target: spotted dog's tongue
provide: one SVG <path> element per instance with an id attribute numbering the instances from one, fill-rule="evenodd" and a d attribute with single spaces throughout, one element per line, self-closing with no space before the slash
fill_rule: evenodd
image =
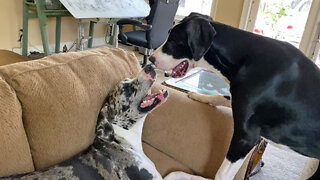
<path id="1" fill-rule="evenodd" d="M 186 74 L 189 64 L 187 60 L 186 60 L 182 62 L 172 69 L 172 72 L 170 76 L 174 78 L 178 78 L 182 77 Z"/>
<path id="2" fill-rule="evenodd" d="M 147 95 L 144 99 L 143 97 L 142 103 L 140 105 L 141 108 L 145 108 L 150 106 L 154 104 L 154 103 L 157 98 L 160 102 L 160 103 L 164 101 L 167 95 L 168 94 L 166 90 L 160 90 L 159 93 Z"/>

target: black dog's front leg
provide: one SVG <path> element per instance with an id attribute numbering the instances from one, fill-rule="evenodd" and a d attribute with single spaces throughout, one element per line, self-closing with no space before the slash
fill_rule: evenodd
<path id="1" fill-rule="evenodd" d="M 255 146 L 259 139 L 258 135 L 256 139 L 249 138 L 249 137 L 246 132 L 242 129 L 238 128 L 235 127 L 235 129 L 229 149 L 227 155 L 219 169 L 215 177 L 216 180 L 229 180 L 234 179 L 235 176 L 241 167 L 244 161 L 247 157 L 248 156 L 251 149 Z"/>

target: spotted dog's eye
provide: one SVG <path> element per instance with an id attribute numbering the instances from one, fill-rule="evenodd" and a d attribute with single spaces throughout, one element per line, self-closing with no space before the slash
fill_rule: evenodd
<path id="1" fill-rule="evenodd" d="M 168 31 L 168 33 L 169 35 L 172 29 L 171 27 Z"/>
<path id="2" fill-rule="evenodd" d="M 125 94 L 126 97 L 130 97 L 132 94 L 136 92 L 136 89 L 132 86 L 130 85 L 132 84 L 126 83 L 124 84 L 123 85 L 123 89 L 122 89 Z"/>

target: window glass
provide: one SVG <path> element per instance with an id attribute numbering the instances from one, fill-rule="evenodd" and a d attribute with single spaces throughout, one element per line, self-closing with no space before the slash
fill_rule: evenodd
<path id="1" fill-rule="evenodd" d="M 187 16 L 192 12 L 196 12 L 207 15 L 210 15 L 211 11 L 212 1 L 214 0 L 180 0 L 179 2 L 179 6 L 177 11 L 177 15 L 180 16 Z"/>

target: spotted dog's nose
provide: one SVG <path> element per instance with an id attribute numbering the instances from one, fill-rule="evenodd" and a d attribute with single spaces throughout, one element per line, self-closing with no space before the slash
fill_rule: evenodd
<path id="1" fill-rule="evenodd" d="M 149 61 L 153 63 L 154 65 L 155 63 L 155 57 L 154 56 L 150 56 L 149 59 Z"/>
<path id="2" fill-rule="evenodd" d="M 152 79 L 154 79 L 156 75 L 156 73 L 153 67 L 153 65 L 149 64 L 147 65 L 143 68 L 143 69 L 146 74 L 151 76 Z"/>

